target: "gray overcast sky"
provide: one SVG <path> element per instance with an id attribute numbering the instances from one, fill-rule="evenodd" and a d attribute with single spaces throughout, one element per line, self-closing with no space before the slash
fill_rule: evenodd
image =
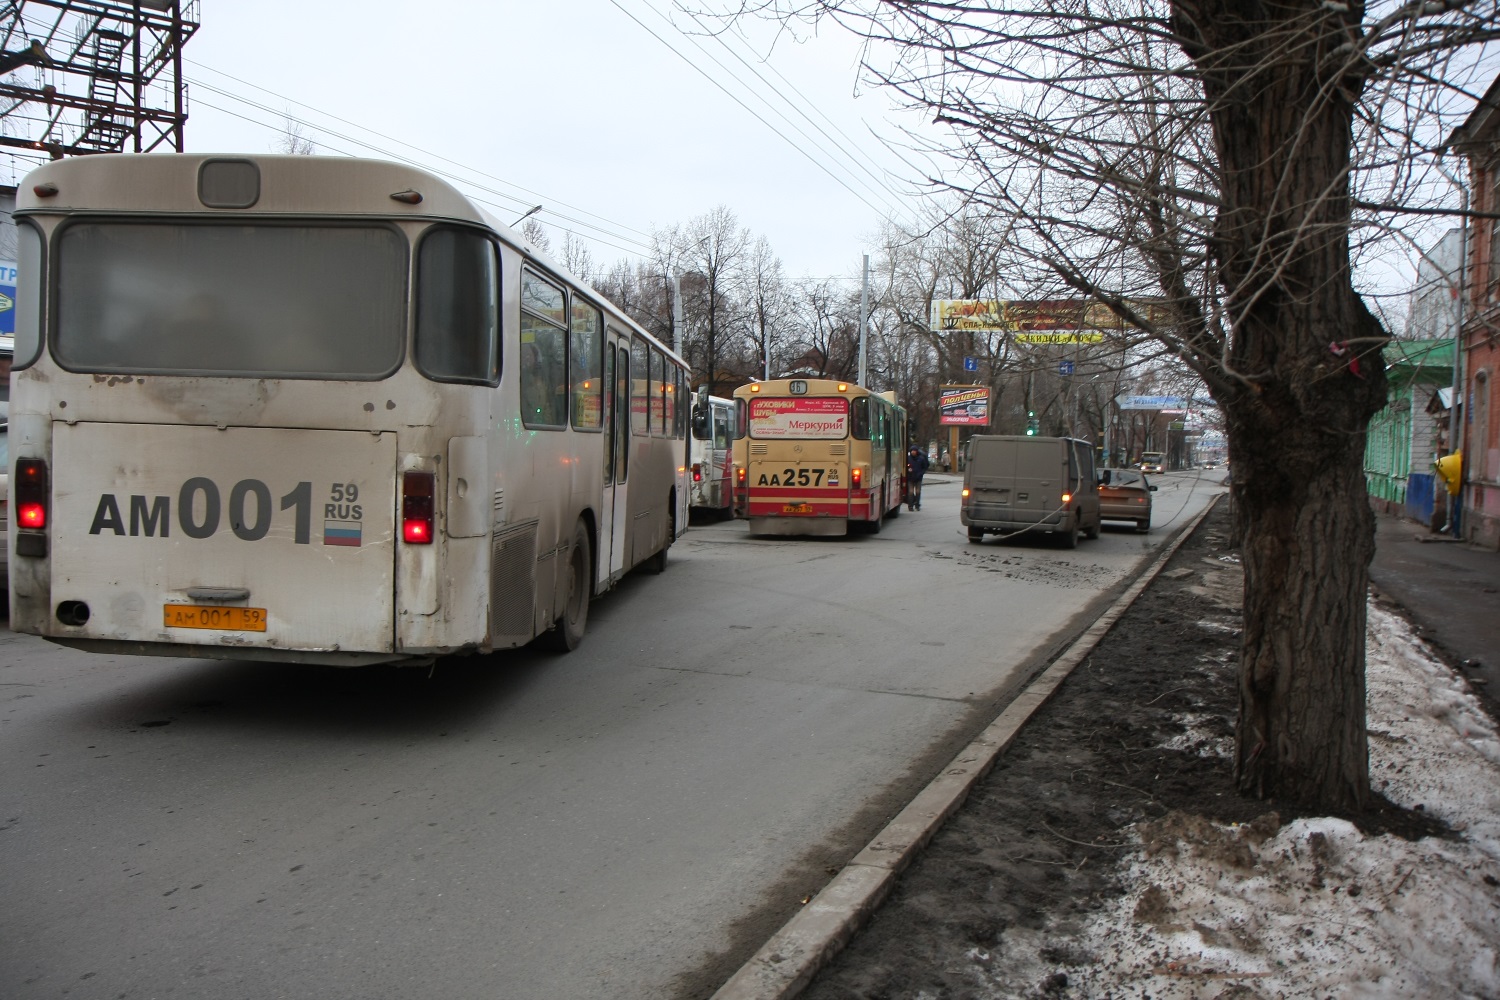
<path id="1" fill-rule="evenodd" d="M 598 265 L 641 254 L 650 232 L 727 205 L 755 235 L 765 235 L 792 275 L 855 276 L 883 214 L 912 212 L 908 168 L 870 133 L 895 136 L 897 123 L 916 124 L 877 89 L 856 98 L 856 40 L 835 32 L 802 43 L 783 37 L 765 65 L 756 58 L 770 49 L 771 26 L 754 24 L 755 41 L 731 46 L 770 82 L 762 82 L 714 39 L 678 32 L 693 23 L 666 0 L 459 0 L 328 2 L 301 0 L 201 0 L 201 29 L 184 49 L 190 88 L 189 152 L 268 152 L 288 112 L 304 120 L 320 152 L 410 158 L 493 189 L 462 185 L 507 223 L 537 203 L 557 249 L 565 226 L 586 239 Z M 774 126 L 774 131 L 672 51 L 674 47 Z M 777 99 L 771 85 L 794 101 L 819 128 Z M 783 114 L 778 117 L 753 95 L 769 98 Z M 751 86 L 736 83 L 714 58 Z"/>

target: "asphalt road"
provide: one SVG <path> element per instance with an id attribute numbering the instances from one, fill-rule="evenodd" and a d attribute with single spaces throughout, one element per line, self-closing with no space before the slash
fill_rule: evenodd
<path id="1" fill-rule="evenodd" d="M 930 478 L 922 511 L 892 519 L 880 535 L 838 539 L 749 539 L 742 521 L 694 527 L 674 549 L 663 577 L 637 576 L 594 605 L 584 646 L 566 657 L 528 651 L 422 669 L 338 670 L 253 663 L 91 656 L 0 631 L 0 996 L 8 998 L 593 998 L 701 996 L 709 994 L 997 710 L 1219 486 L 1186 475 L 1159 477 L 1153 532 L 1140 536 L 1122 524 L 1068 552 L 1044 540 L 969 545 L 959 525 L 957 480 Z"/>

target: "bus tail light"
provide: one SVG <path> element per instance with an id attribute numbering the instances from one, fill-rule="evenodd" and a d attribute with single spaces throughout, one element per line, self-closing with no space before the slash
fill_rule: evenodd
<path id="1" fill-rule="evenodd" d="M 747 470 L 743 467 L 736 466 L 736 482 L 739 487 L 743 487 L 747 485 Z"/>
<path id="2" fill-rule="evenodd" d="M 48 518 L 48 474 L 46 462 L 41 460 L 21 459 L 16 462 L 16 482 L 11 486 L 18 527 L 25 529 L 46 530 Z"/>
<path id="3" fill-rule="evenodd" d="M 431 473 L 407 472 L 403 474 L 402 493 L 402 528 L 403 540 L 409 544 L 431 544 L 435 530 L 435 476 Z"/>
<path id="4" fill-rule="evenodd" d="M 857 467 L 851 470 L 851 480 L 852 488 L 857 490 L 861 488 L 863 483 L 863 470 Z"/>
<path id="5" fill-rule="evenodd" d="M 693 463 L 692 468 L 692 478 L 693 482 L 701 482 L 703 478 L 701 463 Z"/>

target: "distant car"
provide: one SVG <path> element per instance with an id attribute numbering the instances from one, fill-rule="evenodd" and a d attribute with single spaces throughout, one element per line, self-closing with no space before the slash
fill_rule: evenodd
<path id="1" fill-rule="evenodd" d="M 1107 468 L 1100 470 L 1098 491 L 1101 519 L 1106 520 L 1126 520 L 1135 522 L 1138 531 L 1144 532 L 1150 530 L 1152 503 L 1151 493 L 1158 489 L 1149 483 L 1144 472 L 1138 469 Z"/>

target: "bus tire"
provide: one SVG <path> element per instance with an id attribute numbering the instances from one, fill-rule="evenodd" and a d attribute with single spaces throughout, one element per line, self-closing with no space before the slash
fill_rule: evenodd
<path id="1" fill-rule="evenodd" d="M 562 609 L 551 629 L 538 637 L 538 644 L 544 648 L 561 653 L 570 652 L 578 647 L 585 634 L 591 594 L 591 546 L 586 524 L 581 520 L 576 524 L 574 540 L 568 551 L 566 567 L 567 583 Z"/>

